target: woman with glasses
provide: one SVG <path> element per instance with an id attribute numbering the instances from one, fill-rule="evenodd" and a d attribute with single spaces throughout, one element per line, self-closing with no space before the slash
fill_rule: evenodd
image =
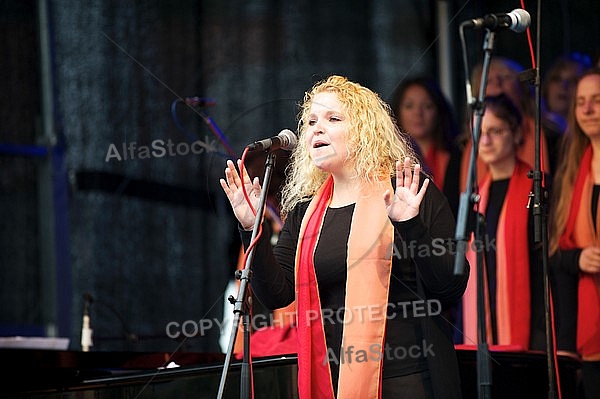
<path id="1" fill-rule="evenodd" d="M 528 203 L 529 195 L 532 189 L 532 183 L 527 174 L 532 167 L 516 156 L 522 140 L 521 113 L 507 95 L 501 95 L 485 98 L 485 111 L 481 123 L 481 132 L 478 152 L 480 160 L 487 166 L 488 171 L 481 181 L 479 209 L 485 220 L 479 239 L 483 246 L 472 242 L 469 247 L 468 258 L 471 265 L 476 265 L 476 256 L 483 256 L 485 308 L 487 332 L 487 343 L 495 345 L 511 346 L 512 350 L 544 349 L 543 282 L 539 268 L 534 265 L 535 260 Z M 473 344 L 477 342 L 477 268 L 472 266 L 468 285 L 463 300 L 464 344 Z"/>
<path id="2" fill-rule="evenodd" d="M 521 81 L 520 74 L 524 71 L 523 67 L 512 59 L 498 56 L 493 58 L 490 62 L 487 83 L 485 90 L 485 96 L 497 96 L 503 93 L 512 101 L 521 115 L 520 136 L 521 143 L 517 150 L 517 156 L 531 166 L 535 166 L 535 138 L 536 132 L 535 128 L 534 105 L 530 84 L 526 81 Z M 461 193 L 466 188 L 467 174 L 471 150 L 471 140 L 470 135 L 463 135 L 464 148 L 462 152 L 460 184 Z M 551 174 L 552 157 L 546 132 L 541 128 L 540 153 L 541 166 L 545 173 Z M 478 97 L 481 83 L 482 63 L 474 67 L 472 74 L 473 96 Z M 487 166 L 479 159 L 477 165 L 477 177 L 482 178 L 487 172 Z M 469 115 L 466 122 L 471 123 Z M 471 130 L 466 129 L 465 133 Z"/>

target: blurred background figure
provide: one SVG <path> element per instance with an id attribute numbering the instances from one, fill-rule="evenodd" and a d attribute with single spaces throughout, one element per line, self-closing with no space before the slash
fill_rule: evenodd
<path id="1" fill-rule="evenodd" d="M 482 251 L 484 270 L 485 313 L 487 324 L 487 340 L 489 344 L 509 346 L 514 350 L 545 349 L 543 286 L 540 256 L 534 245 L 532 215 L 527 206 L 532 183 L 527 174 L 532 167 L 517 157 L 521 136 L 522 117 L 518 108 L 506 94 L 485 98 L 485 111 L 482 120 L 479 157 L 489 169 L 481 181 L 479 210 L 485 217 L 485 225 L 481 233 L 486 235 L 482 242 L 492 242 L 497 245 L 487 247 Z M 466 293 L 463 297 L 463 330 L 465 335 L 464 344 L 477 343 L 477 268 L 472 267 Z M 469 245 L 468 258 L 471 265 L 477 264 L 474 246 Z"/>
<path id="2" fill-rule="evenodd" d="M 591 66 L 591 61 L 588 55 L 573 52 L 562 56 L 555 60 L 547 71 L 542 82 L 542 125 L 549 143 L 549 150 L 552 156 L 551 159 L 552 163 L 551 167 L 554 171 L 556 167 L 555 162 L 560 151 L 558 145 L 560 138 L 566 129 L 567 119 L 571 102 L 575 91 L 577 80 L 582 73 Z"/>
<path id="3" fill-rule="evenodd" d="M 437 81 L 430 77 L 421 76 L 403 81 L 394 92 L 391 105 L 400 129 L 408 134 L 413 142 L 414 148 L 421 160 L 425 171 L 431 175 L 435 184 L 447 197 L 452 210 L 455 216 L 458 209 L 460 154 L 455 142 L 459 132 L 458 126 L 454 112 L 449 102 L 443 93 Z"/>
<path id="4" fill-rule="evenodd" d="M 577 84 L 565 135 L 555 180 L 551 205 L 549 238 L 550 268 L 553 286 L 553 294 L 557 318 L 557 349 L 577 354 L 582 360 L 582 373 L 585 398 L 600 398 L 600 222 L 598 210 L 600 194 L 600 68 L 596 67 L 584 73 Z"/>
<path id="5" fill-rule="evenodd" d="M 497 56 L 491 59 L 485 96 L 496 96 L 504 93 L 516 105 L 522 116 L 522 121 L 520 126 L 522 139 L 516 155 L 528 165 L 535 166 L 535 128 L 534 103 L 531 88 L 529 82 L 521 82 L 519 75 L 524 69 L 520 64 L 509 58 Z M 463 191 L 466 185 L 471 146 L 471 115 L 467 115 L 462 141 L 464 148 L 462 154 L 460 187 Z M 545 173 L 551 173 L 551 156 L 545 134 L 542 128 L 541 137 L 541 166 Z M 473 89 L 473 96 L 478 97 L 481 81 L 482 65 L 478 64 L 473 68 L 471 81 Z M 487 166 L 479 159 L 477 163 L 477 175 L 479 180 L 486 174 Z"/>
<path id="6" fill-rule="evenodd" d="M 600 48 L 598 48 L 594 53 L 593 61 L 592 62 L 592 66 L 600 68 Z"/>

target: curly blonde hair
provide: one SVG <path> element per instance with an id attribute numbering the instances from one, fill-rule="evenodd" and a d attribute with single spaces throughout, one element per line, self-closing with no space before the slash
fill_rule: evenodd
<path id="1" fill-rule="evenodd" d="M 315 95 L 324 92 L 331 92 L 336 94 L 350 123 L 346 138 L 346 144 L 349 156 L 346 162 L 353 167 L 358 184 L 392 178 L 395 174 L 395 162 L 410 157 L 413 163 L 417 163 L 417 158 L 406 133 L 400 131 L 393 116 L 390 106 L 371 90 L 342 76 L 333 75 L 315 84 L 310 91 L 306 92 L 298 115 L 298 144 L 292 153 L 287 170 L 288 178 L 282 190 L 281 211 L 285 215 L 299 203 L 312 197 L 330 174 L 318 169 L 312 160 L 304 137 L 308 128 L 308 118 Z"/>

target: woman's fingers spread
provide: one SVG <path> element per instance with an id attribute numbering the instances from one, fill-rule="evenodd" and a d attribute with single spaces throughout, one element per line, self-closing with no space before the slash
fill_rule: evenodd
<path id="1" fill-rule="evenodd" d="M 407 188 L 409 188 L 411 184 L 412 178 L 411 168 L 410 163 L 410 158 L 406 157 L 404 161 L 404 182 L 403 186 Z"/>
<path id="2" fill-rule="evenodd" d="M 420 168 L 421 170 L 420 164 L 416 164 L 414 169 L 414 173 L 412 181 L 411 190 L 412 191 L 416 193 L 418 190 L 419 181 L 420 177 Z"/>
<path id="3" fill-rule="evenodd" d="M 241 172 L 243 175 L 240 180 L 244 182 L 244 184 L 251 184 L 251 181 L 249 176 L 246 170 L 245 169 L 242 171 L 242 162 L 239 158 L 237 161 L 238 168 Z"/>
<path id="4" fill-rule="evenodd" d="M 224 192 L 229 200 L 231 201 L 231 198 L 232 192 L 227 183 L 224 179 L 220 179 L 220 184 Z"/>
<path id="5" fill-rule="evenodd" d="M 403 166 L 401 162 L 400 161 L 396 161 L 396 187 L 401 187 L 403 184 L 403 177 L 402 170 Z"/>

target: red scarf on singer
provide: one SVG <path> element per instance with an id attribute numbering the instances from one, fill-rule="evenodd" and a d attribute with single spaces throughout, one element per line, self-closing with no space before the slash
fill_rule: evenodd
<path id="1" fill-rule="evenodd" d="M 372 184 L 357 202 L 353 213 L 348 246 L 344 329 L 341 348 L 353 347 L 355 355 L 360 350 L 373 356 L 373 345 L 379 345 L 383 354 L 386 322 L 385 312 L 380 319 L 360 322 L 357 318 L 349 319 L 351 313 L 366 305 L 380 305 L 385 310 L 387 302 L 392 259 L 390 249 L 393 242 L 393 227 L 389 220 L 383 199 L 385 189 L 392 189 L 391 184 Z M 298 390 L 300 399 L 333 399 L 334 395 L 323 324 L 319 294 L 314 265 L 314 253 L 320 236 L 323 220 L 333 192 L 333 180 L 330 176 L 311 201 L 301 224 L 296 259 L 296 295 L 298 332 Z M 377 361 L 371 358 L 363 362 L 340 362 L 337 398 L 359 398 L 363 399 L 381 398 L 381 388 L 383 356 Z"/>
<path id="2" fill-rule="evenodd" d="M 585 152 L 579 168 L 573 191 L 573 196 L 565 230 L 559 239 L 559 246 L 561 250 L 584 248 L 591 245 L 600 245 L 599 237 L 597 232 L 600 232 L 600 223 L 592 220 L 590 209 L 592 198 L 592 190 L 593 182 L 591 170 L 593 151 L 590 145 Z M 580 273 L 579 277 L 578 296 L 577 349 L 584 359 L 589 356 L 596 356 L 600 354 L 600 276 L 596 274 Z M 596 229 L 592 223 L 596 223 Z"/>
<path id="3" fill-rule="evenodd" d="M 489 308 L 487 278 L 484 284 L 485 288 L 486 318 L 488 343 L 500 345 L 515 345 L 526 351 L 529 346 L 530 322 L 530 275 L 528 235 L 528 214 L 527 203 L 532 184 L 526 173 L 531 169 L 528 165 L 517 159 L 498 221 L 496 240 L 496 288 L 496 320 L 498 342 L 491 342 L 491 324 Z M 472 266 L 466 291 L 463 297 L 463 317 L 465 344 L 477 343 L 477 268 Z M 489 174 L 484 178 L 480 188 L 481 197 L 479 211 L 485 215 L 491 178 Z M 476 254 L 473 250 L 474 245 L 472 239 L 467 252 L 467 258 L 471 265 L 476 265 Z M 488 241 L 484 239 L 484 244 Z"/>

